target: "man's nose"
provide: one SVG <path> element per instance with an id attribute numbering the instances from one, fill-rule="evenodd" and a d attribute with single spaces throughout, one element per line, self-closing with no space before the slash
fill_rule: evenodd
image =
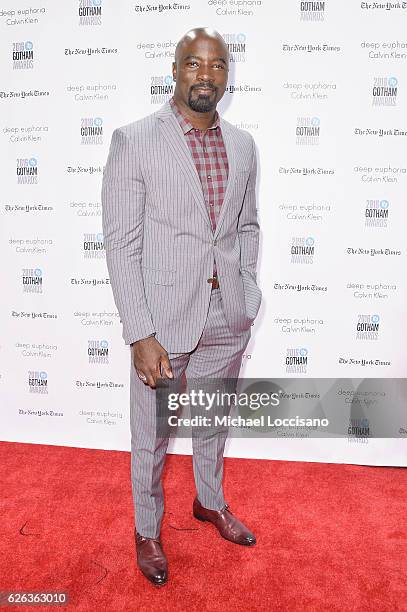
<path id="1" fill-rule="evenodd" d="M 198 71 L 197 78 L 201 81 L 212 81 L 213 77 L 210 73 L 210 72 L 209 68 L 205 66 L 201 66 Z"/>

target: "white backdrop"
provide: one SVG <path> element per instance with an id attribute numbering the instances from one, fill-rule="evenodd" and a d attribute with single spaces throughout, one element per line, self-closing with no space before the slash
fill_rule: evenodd
<path id="1" fill-rule="evenodd" d="M 211 26 L 224 35 L 232 54 L 230 86 L 219 108 L 226 119 L 252 133 L 257 143 L 260 163 L 258 197 L 262 239 L 258 278 L 265 297 L 242 366 L 242 375 L 256 377 L 297 376 L 287 368 L 286 357 L 299 351 L 307 357 L 306 369 L 297 375 L 311 377 L 404 378 L 406 370 L 406 154 L 406 2 L 369 3 L 341 0 L 317 2 L 242 0 L 182 0 L 178 3 L 84 0 L 44 1 L 40 3 L 0 1 L 1 214 L 3 274 L 1 360 L 2 439 L 47 444 L 129 450 L 128 398 L 129 352 L 124 345 L 108 279 L 101 230 L 100 185 L 113 129 L 157 110 L 172 94 L 171 63 L 176 42 L 190 27 Z M 404 439 L 358 440 L 231 440 L 227 452 L 232 456 L 392 465 L 407 465 Z M 172 450 L 190 453 L 188 440 L 177 440 Z M 374 333 L 357 335 L 361 321 Z M 89 126 L 97 128 L 95 137 L 86 136 Z"/>

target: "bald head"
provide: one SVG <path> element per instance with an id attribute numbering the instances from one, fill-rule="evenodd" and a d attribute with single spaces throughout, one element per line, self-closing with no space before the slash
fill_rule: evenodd
<path id="1" fill-rule="evenodd" d="M 204 27 L 191 29 L 181 38 L 176 47 L 175 54 L 175 60 L 172 67 L 173 77 L 176 83 L 174 98 L 179 105 L 185 110 L 189 109 L 196 113 L 213 113 L 218 102 L 224 94 L 227 82 L 229 63 L 229 53 L 227 45 L 221 35 L 213 29 Z"/>
<path id="2" fill-rule="evenodd" d="M 216 30 L 206 27 L 200 27 L 189 30 L 178 42 L 176 47 L 174 57 L 176 63 L 180 56 L 185 45 L 188 45 L 199 37 L 213 39 L 217 40 L 223 48 L 228 62 L 229 60 L 229 53 L 227 45 L 224 40 L 222 36 Z"/>

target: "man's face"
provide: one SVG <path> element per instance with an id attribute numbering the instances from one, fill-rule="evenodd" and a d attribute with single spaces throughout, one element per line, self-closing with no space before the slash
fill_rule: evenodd
<path id="1" fill-rule="evenodd" d="M 176 62 L 173 63 L 173 77 L 176 82 L 175 95 L 194 111 L 204 113 L 213 111 L 224 94 L 227 83 L 228 69 L 228 63 L 227 50 L 219 39 L 202 35 L 198 35 L 190 42 L 184 44 L 181 48 Z"/>

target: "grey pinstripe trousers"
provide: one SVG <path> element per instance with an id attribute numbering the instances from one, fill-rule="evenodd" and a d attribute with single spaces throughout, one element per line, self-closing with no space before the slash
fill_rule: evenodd
<path id="1" fill-rule="evenodd" d="M 131 464 L 131 476 L 136 528 L 142 536 L 154 538 L 159 536 L 164 509 L 164 499 L 161 479 L 168 443 L 168 437 L 156 437 L 156 390 L 145 385 L 138 377 L 131 361 L 130 388 Z M 189 353 L 169 353 L 174 376 L 174 382 L 181 384 L 180 378 L 185 371 L 186 379 L 225 378 L 238 379 L 243 354 L 251 335 L 250 329 L 236 336 L 230 332 L 223 310 L 221 288 L 212 290 L 207 317 L 203 331 L 196 347 Z M 203 506 L 209 509 L 217 510 L 223 507 L 225 503 L 222 486 L 223 472 L 223 454 L 228 431 L 224 428 L 214 435 L 204 436 L 192 436 L 193 458 L 193 469 L 198 498 Z"/>

